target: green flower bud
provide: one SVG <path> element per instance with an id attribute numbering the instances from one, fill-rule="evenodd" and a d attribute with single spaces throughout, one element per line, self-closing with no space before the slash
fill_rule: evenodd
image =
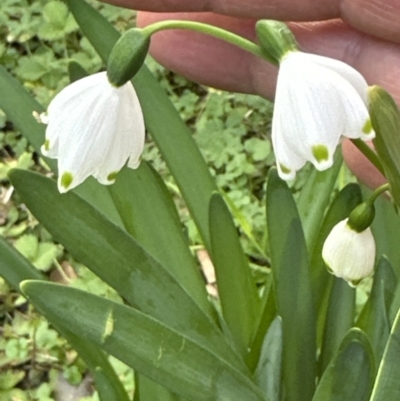
<path id="1" fill-rule="evenodd" d="M 261 47 L 266 58 L 273 64 L 279 64 L 284 55 L 288 52 L 298 50 L 298 45 L 293 34 L 285 23 L 279 21 L 269 20 L 261 20 L 256 23 L 256 33 Z"/>
<path id="2" fill-rule="evenodd" d="M 142 30 L 138 28 L 133 28 L 124 33 L 114 46 L 109 57 L 107 67 L 107 72 L 108 78 L 111 84 L 117 87 L 121 86 L 134 77 L 143 64 L 150 44 L 150 37 L 144 34 Z"/>
<path id="3" fill-rule="evenodd" d="M 367 201 L 360 204 L 351 212 L 347 223 L 350 228 L 359 233 L 360 233 L 367 229 L 372 223 L 374 219 L 375 215 L 375 208 L 373 203 Z"/>

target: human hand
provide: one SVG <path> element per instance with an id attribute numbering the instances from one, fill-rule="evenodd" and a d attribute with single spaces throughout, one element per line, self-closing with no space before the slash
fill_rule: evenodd
<path id="1" fill-rule="evenodd" d="M 211 0 L 207 1 L 201 0 L 107 0 L 117 5 L 153 12 L 139 12 L 138 17 L 138 26 L 144 26 L 161 20 L 172 19 L 182 19 L 199 21 L 222 27 L 255 41 L 254 21 L 263 18 L 293 21 L 290 26 L 296 36 L 302 50 L 342 60 L 357 69 L 369 83 L 382 86 L 400 103 L 400 30 L 398 23 L 400 16 L 400 3 L 396 0 L 321 0 L 313 2 L 306 0 L 252 0 L 246 3 L 239 0 Z M 193 32 L 176 30 L 157 33 L 152 39 L 151 54 L 162 64 L 194 81 L 225 90 L 257 94 L 272 99 L 275 91 L 277 69 L 263 60 L 220 40 Z M 343 143 L 344 156 L 348 165 L 361 180 L 373 187 L 380 185 L 385 180 L 382 176 L 348 140 Z"/>

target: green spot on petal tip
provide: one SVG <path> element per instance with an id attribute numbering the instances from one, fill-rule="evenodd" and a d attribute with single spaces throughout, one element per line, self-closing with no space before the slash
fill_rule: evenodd
<path id="1" fill-rule="evenodd" d="M 47 139 L 44 143 L 44 149 L 47 151 L 49 151 L 50 147 L 50 141 L 48 140 Z"/>
<path id="2" fill-rule="evenodd" d="M 370 119 L 368 119 L 365 123 L 362 129 L 362 131 L 364 134 L 368 134 L 372 132 L 373 129 L 372 124 Z"/>
<path id="3" fill-rule="evenodd" d="M 289 174 L 291 173 L 291 169 L 290 169 L 284 165 L 280 163 L 279 164 L 280 168 L 283 173 L 285 174 Z"/>
<path id="4" fill-rule="evenodd" d="M 62 175 L 61 180 L 61 186 L 66 189 L 68 189 L 70 186 L 73 180 L 73 176 L 70 172 L 66 172 Z"/>
<path id="5" fill-rule="evenodd" d="M 329 152 L 328 148 L 324 145 L 316 145 L 312 147 L 312 153 L 315 158 L 319 163 L 328 161 L 329 159 Z"/>
<path id="6" fill-rule="evenodd" d="M 108 175 L 107 178 L 108 181 L 115 181 L 116 177 L 117 177 L 118 171 L 114 172 L 113 172 Z"/>

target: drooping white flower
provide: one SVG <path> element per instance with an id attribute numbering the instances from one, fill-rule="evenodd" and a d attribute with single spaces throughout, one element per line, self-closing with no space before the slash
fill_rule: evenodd
<path id="1" fill-rule="evenodd" d="M 289 51 L 281 58 L 276 91 L 275 106 L 272 124 L 272 140 L 276 157 L 278 170 L 280 177 L 287 180 L 295 177 L 297 171 L 308 161 L 312 162 L 318 170 L 324 170 L 332 166 L 334 152 L 340 141 L 342 136 L 355 139 L 369 140 L 374 138 L 375 134 L 372 127 L 367 107 L 367 83 L 360 73 L 348 65 L 340 61 L 329 58 L 297 51 Z"/>
<path id="2" fill-rule="evenodd" d="M 64 89 L 53 99 L 48 108 L 47 113 L 40 116 L 41 122 L 48 124 L 46 131 L 46 140 L 41 150 L 44 155 L 58 160 L 58 187 L 60 192 L 65 192 L 75 187 L 92 175 L 101 183 L 106 185 L 114 183 L 118 171 L 127 163 L 129 168 L 138 168 L 140 161 L 140 157 L 144 147 L 145 131 L 143 116 L 140 104 L 132 84 L 128 82 L 120 87 L 115 87 L 109 83 L 106 72 L 101 72 L 76 81 Z"/>
<path id="3" fill-rule="evenodd" d="M 354 285 L 372 272 L 375 261 L 376 247 L 374 238 L 369 227 L 359 233 L 348 225 L 348 218 L 336 224 L 325 241 L 322 252 L 322 256 L 330 272 L 336 276 L 345 279 L 350 285 Z"/>

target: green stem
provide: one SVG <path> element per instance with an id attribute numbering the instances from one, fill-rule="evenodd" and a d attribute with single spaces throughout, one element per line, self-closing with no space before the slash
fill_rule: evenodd
<path id="1" fill-rule="evenodd" d="M 382 165 L 378 156 L 363 140 L 359 139 L 351 139 L 352 143 L 360 150 L 377 169 L 385 176 L 385 173 Z"/>
<path id="2" fill-rule="evenodd" d="M 379 196 L 383 193 L 391 189 L 389 183 L 386 183 L 374 190 L 374 191 L 367 201 L 368 203 L 373 204 L 378 197 Z"/>
<path id="3" fill-rule="evenodd" d="M 150 36 L 159 31 L 170 29 L 182 29 L 196 31 L 218 38 L 237 46 L 259 57 L 265 58 L 261 49 L 258 45 L 240 36 L 217 27 L 197 22 L 178 20 L 168 20 L 159 22 L 149 25 L 142 29 L 144 34 Z"/>

